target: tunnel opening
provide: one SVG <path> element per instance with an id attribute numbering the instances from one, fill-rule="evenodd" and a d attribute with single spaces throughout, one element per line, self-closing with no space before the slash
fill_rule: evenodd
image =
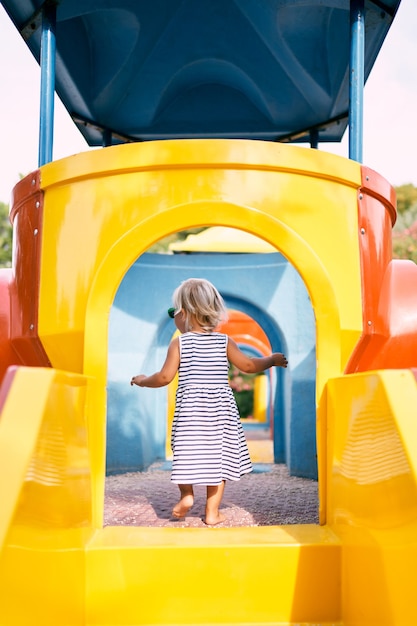
<path id="1" fill-rule="evenodd" d="M 175 395 L 175 384 L 169 388 L 133 390 L 128 385 L 131 375 L 140 371 L 151 373 L 161 366 L 174 329 L 166 314 L 174 288 L 183 280 L 192 276 L 206 278 L 216 285 L 224 298 L 229 312 L 229 326 L 221 330 L 234 336 L 240 348 L 251 355 L 289 350 L 281 323 L 276 317 L 278 293 L 284 288 L 287 294 L 284 315 L 294 320 L 305 309 L 298 324 L 304 328 L 295 345 L 293 358 L 298 366 L 285 373 L 269 370 L 250 391 L 255 398 L 256 417 L 245 409 L 241 418 L 253 465 L 252 478 L 243 477 L 237 484 L 227 483 L 224 504 L 230 525 L 267 525 L 318 522 L 318 503 L 315 435 L 315 361 L 314 354 L 315 326 L 311 303 L 301 277 L 283 255 L 274 248 L 264 252 L 228 252 L 169 250 L 173 243 L 171 235 L 143 253 L 127 272 L 116 294 L 110 314 L 109 333 L 106 474 L 104 525 L 129 525 L 160 526 L 179 523 L 170 520 L 170 513 L 177 497 L 177 487 L 170 482 L 170 423 Z M 192 515 L 183 522 L 187 525 L 201 525 L 204 490 L 196 488 L 196 501 Z M 174 246 L 180 247 L 185 235 L 180 231 L 174 239 Z M 231 378 L 240 381 L 239 373 L 230 369 Z M 293 304 L 292 314 L 288 315 L 288 300 Z M 291 386 L 284 381 L 287 374 L 291 379 Z M 210 228 L 198 230 L 197 236 Z M 312 447 L 306 455 L 306 446 Z"/>

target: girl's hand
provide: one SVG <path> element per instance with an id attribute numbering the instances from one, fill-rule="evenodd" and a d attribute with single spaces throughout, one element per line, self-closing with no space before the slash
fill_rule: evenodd
<path id="1" fill-rule="evenodd" d="M 130 382 L 131 386 L 136 385 L 141 387 L 140 382 L 146 378 L 146 376 L 144 375 L 139 375 L 132 377 L 132 378 Z"/>
<path id="2" fill-rule="evenodd" d="M 280 366 L 286 368 L 288 364 L 287 358 L 286 358 L 284 354 L 280 353 L 274 353 L 272 356 L 274 360 L 274 365 L 276 366 Z"/>

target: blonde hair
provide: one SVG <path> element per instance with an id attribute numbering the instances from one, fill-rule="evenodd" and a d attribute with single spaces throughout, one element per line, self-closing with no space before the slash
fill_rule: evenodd
<path id="1" fill-rule="evenodd" d="M 182 282 L 173 293 L 173 303 L 177 312 L 183 309 L 185 316 L 185 323 L 187 331 L 190 327 L 190 319 L 192 315 L 198 323 L 205 331 L 213 331 L 221 321 L 227 321 L 227 310 L 222 297 L 212 283 L 205 279 L 191 278 Z"/>

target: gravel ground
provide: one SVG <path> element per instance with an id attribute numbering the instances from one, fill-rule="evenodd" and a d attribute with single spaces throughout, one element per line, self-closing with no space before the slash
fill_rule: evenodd
<path id="1" fill-rule="evenodd" d="M 221 509 L 227 520 L 218 526 L 224 527 L 281 525 L 292 524 L 318 524 L 318 506 L 317 481 L 289 476 L 286 465 L 262 464 L 255 464 L 253 473 L 244 476 L 239 482 L 227 482 Z M 146 472 L 128 473 L 106 477 L 106 486 L 104 520 L 105 526 L 200 527 L 204 526 L 205 487 L 199 485 L 195 489 L 195 502 L 187 517 L 179 521 L 171 519 L 171 511 L 178 499 L 178 487 L 170 482 L 170 462 L 159 462 L 150 466 Z"/>

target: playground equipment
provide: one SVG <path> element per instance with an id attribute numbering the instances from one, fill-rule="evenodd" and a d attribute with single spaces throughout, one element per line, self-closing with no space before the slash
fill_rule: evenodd
<path id="1" fill-rule="evenodd" d="M 222 110 L 229 114 L 248 81 L 207 56 L 205 63 L 189 66 L 164 93 L 154 127 L 136 119 L 137 139 L 152 139 L 155 132 L 185 136 L 180 112 L 191 113 L 190 131 L 199 127 L 187 96 L 179 104 L 176 89 L 203 75 L 217 84 L 213 94 L 198 82 L 192 101 L 212 95 L 199 113 L 207 118 L 203 138 L 174 138 L 110 146 L 101 150 L 43 163 L 14 188 L 11 209 L 15 243 L 12 269 L 0 272 L 1 419 L 0 430 L 1 513 L 0 520 L 0 622 L 1 626 L 232 624 L 410 625 L 417 623 L 414 588 L 417 547 L 416 433 L 417 269 L 413 262 L 392 261 L 390 235 L 395 218 L 395 195 L 389 183 L 359 162 L 304 148 L 258 140 L 272 137 L 297 139 L 297 133 L 283 130 L 289 119 L 281 119 L 262 137 L 260 116 L 253 118 L 242 139 L 214 137 L 226 133 L 227 119 L 220 123 L 212 103 L 233 80 Z M 128 271 L 153 243 L 168 234 L 194 227 L 220 225 L 247 231 L 267 241 L 294 266 L 306 288 L 315 315 L 315 399 L 320 525 L 207 529 L 103 527 L 109 319 L 116 294 Z M 271 42 L 271 13 L 287 18 L 282 56 L 296 73 L 298 66 L 288 48 L 290 41 L 308 65 L 312 56 L 297 46 L 303 21 L 295 21 L 298 2 L 267 2 L 262 12 L 258 3 L 161 3 L 147 9 L 172 44 L 173 15 L 188 18 L 186 34 L 212 14 L 228 25 L 233 49 L 249 22 Z M 293 345 L 293 359 L 282 381 L 285 398 L 303 353 L 285 320 L 294 314 L 294 302 L 278 280 L 273 306 L 284 311 L 277 335 L 286 347 Z M 337 136 L 345 118 L 337 108 L 348 96 L 342 77 L 347 60 L 330 55 L 336 66 L 329 85 L 332 118 L 325 130 L 313 119 L 307 133 Z M 399 2 L 384 2 L 384 8 L 366 2 L 371 44 L 366 57 L 370 68 Z M 318 11 L 309 10 L 308 33 L 316 32 L 319 17 L 339 28 L 341 36 L 328 39 L 336 45 L 349 39 L 348 2 L 329 8 L 320 3 Z M 72 38 L 79 23 L 90 24 L 95 5 L 63 0 L 56 34 Z M 114 100 L 132 66 L 128 61 L 114 77 L 116 91 L 96 90 L 88 105 L 105 119 L 110 107 L 116 107 L 115 123 L 124 119 Z M 106 7 L 95 25 L 126 24 L 124 43 L 134 49 L 135 25 L 119 4 Z M 32 49 L 38 46 L 37 21 L 23 1 L 3 3 L 23 30 L 35 30 Z M 75 68 L 64 43 L 58 61 L 59 89 L 68 98 Z M 53 3 L 46 4 L 45 36 L 54 32 Z M 352 2 L 353 28 L 361 31 L 361 2 Z M 113 59 L 108 45 L 102 67 L 122 67 L 120 56 Z M 261 92 L 250 92 L 259 111 L 265 111 Z M 99 125 L 86 124 L 85 134 L 97 139 Z M 121 141 L 108 126 L 108 143 Z M 84 81 L 74 99 L 82 105 Z M 325 104 L 323 88 L 311 94 Z M 246 103 L 235 120 L 252 110 Z M 159 47 L 151 36 L 154 54 Z"/>

